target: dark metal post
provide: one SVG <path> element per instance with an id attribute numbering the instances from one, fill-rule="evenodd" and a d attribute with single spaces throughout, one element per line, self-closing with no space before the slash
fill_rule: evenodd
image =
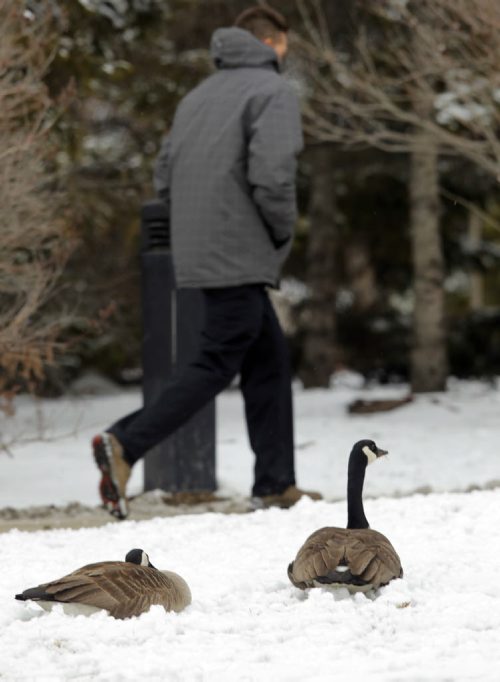
<path id="1" fill-rule="evenodd" d="M 166 381 L 195 355 L 199 340 L 199 331 L 203 323 L 203 304 L 201 292 L 194 289 L 175 289 L 174 275 L 170 245 L 169 223 L 166 205 L 157 199 L 143 204 L 141 217 L 142 247 L 141 262 L 142 278 L 143 334 L 143 393 L 145 406 L 154 401 L 160 396 Z M 215 403 L 211 402 L 168 438 L 150 451 L 145 458 L 144 490 L 159 488 L 170 492 L 216 490 L 215 467 Z"/>

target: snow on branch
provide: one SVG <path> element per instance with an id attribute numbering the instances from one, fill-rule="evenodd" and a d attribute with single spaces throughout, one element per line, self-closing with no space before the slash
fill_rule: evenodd
<path id="1" fill-rule="evenodd" d="M 303 19 L 303 31 L 292 36 L 301 63 L 304 104 L 305 129 L 312 139 L 354 146 L 373 146 L 387 151 L 402 152 L 411 150 L 424 132 L 431 137 L 442 153 L 463 156 L 500 181 L 500 44 L 498 33 L 500 26 L 500 4 L 495 0 L 421 0 L 415 1 L 385 0 L 375 3 L 369 0 L 354 0 L 351 7 L 355 35 L 350 45 L 340 47 L 328 24 L 324 3 L 314 0 L 296 0 Z"/>

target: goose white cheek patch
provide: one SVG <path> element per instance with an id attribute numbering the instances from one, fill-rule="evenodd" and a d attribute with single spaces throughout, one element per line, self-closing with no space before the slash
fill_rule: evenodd
<path id="1" fill-rule="evenodd" d="M 363 452 L 366 456 L 369 464 L 373 463 L 377 458 L 377 456 L 368 446 L 364 446 L 362 450 L 363 450 Z"/>

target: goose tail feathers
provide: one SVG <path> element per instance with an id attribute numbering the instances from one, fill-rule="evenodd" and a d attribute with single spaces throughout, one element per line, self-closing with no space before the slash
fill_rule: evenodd
<path id="1" fill-rule="evenodd" d="M 33 587 L 25 590 L 21 593 L 15 595 L 15 599 L 23 601 L 32 600 L 54 600 L 54 597 L 52 595 L 48 594 L 42 589 L 39 587 Z"/>

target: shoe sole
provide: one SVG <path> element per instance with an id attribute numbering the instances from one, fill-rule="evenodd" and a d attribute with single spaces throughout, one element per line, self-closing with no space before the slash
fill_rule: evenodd
<path id="1" fill-rule="evenodd" d="M 103 504 L 110 514 L 120 520 L 125 519 L 128 513 L 126 502 L 124 498 L 120 496 L 118 485 L 114 479 L 111 461 L 111 446 L 108 440 L 104 437 L 99 435 L 94 438 L 92 442 L 94 460 L 101 473 L 101 480 L 99 484 L 99 491 Z"/>

